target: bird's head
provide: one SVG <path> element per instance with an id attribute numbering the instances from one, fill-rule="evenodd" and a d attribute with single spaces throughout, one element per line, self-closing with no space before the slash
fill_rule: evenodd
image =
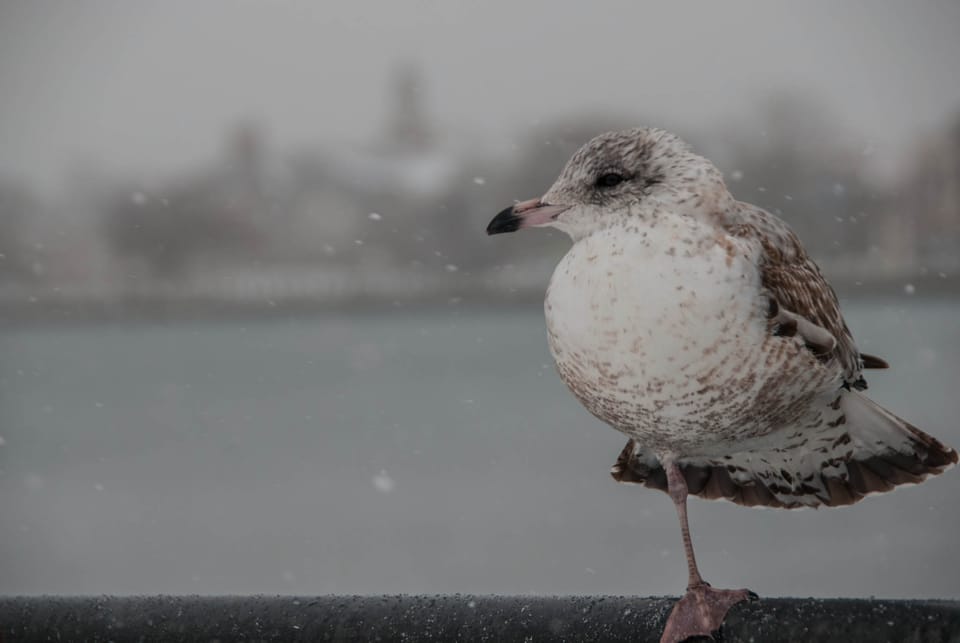
<path id="1" fill-rule="evenodd" d="M 572 156 L 551 188 L 540 198 L 520 202 L 501 211 L 488 225 L 487 233 L 493 235 L 530 227 L 554 226 L 577 240 L 599 229 L 626 224 L 633 218 L 655 217 L 657 211 L 667 207 L 675 214 L 708 215 L 723 205 L 719 202 L 730 198 L 719 172 L 709 161 L 697 155 L 678 137 L 663 130 L 650 128 L 636 128 L 601 134 L 584 145 Z"/>

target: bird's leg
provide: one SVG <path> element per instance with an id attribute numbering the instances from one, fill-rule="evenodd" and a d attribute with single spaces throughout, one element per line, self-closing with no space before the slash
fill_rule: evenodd
<path id="1" fill-rule="evenodd" d="M 689 529 L 687 511 L 688 488 L 680 467 L 674 461 L 664 465 L 667 474 L 669 494 L 674 503 L 680 521 L 682 537 L 688 570 L 688 589 L 705 584 L 698 570 Z"/>
<path id="2" fill-rule="evenodd" d="M 675 505 L 680 522 L 685 553 L 688 569 L 688 585 L 686 594 L 676 603 L 671 612 L 661 638 L 661 643 L 678 643 L 692 637 L 712 637 L 720 628 L 730 608 L 743 600 L 756 600 L 756 595 L 747 589 L 733 590 L 714 589 L 702 579 L 696 563 L 687 517 L 686 503 L 688 491 L 685 479 L 678 464 L 673 461 L 663 463 L 667 476 L 669 494 Z"/>

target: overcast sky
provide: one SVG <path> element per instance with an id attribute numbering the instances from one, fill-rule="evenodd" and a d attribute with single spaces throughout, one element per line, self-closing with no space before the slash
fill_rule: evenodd
<path id="1" fill-rule="evenodd" d="M 110 172 L 167 172 L 196 165 L 218 153 L 226 126 L 246 118 L 259 118 L 279 147 L 303 146 L 327 139 L 371 141 L 382 128 L 389 75 L 403 59 L 417 63 L 423 71 L 430 111 L 443 126 L 506 137 L 532 121 L 592 112 L 666 115 L 672 128 L 704 130 L 734 117 L 749 118 L 762 96 L 784 89 L 809 93 L 835 114 L 838 122 L 887 154 L 936 127 L 960 109 L 960 2 L 542 2 L 414 2 L 146 0 L 51 2 L 36 0 L 0 0 L 0 173 L 51 185 L 79 163 L 92 162 Z"/>

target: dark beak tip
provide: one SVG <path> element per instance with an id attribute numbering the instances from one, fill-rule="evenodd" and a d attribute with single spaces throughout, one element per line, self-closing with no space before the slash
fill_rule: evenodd
<path id="1" fill-rule="evenodd" d="M 513 232 L 519 229 L 522 218 L 515 213 L 514 206 L 510 206 L 501 211 L 491 220 L 486 229 L 487 235 L 492 235 Z"/>

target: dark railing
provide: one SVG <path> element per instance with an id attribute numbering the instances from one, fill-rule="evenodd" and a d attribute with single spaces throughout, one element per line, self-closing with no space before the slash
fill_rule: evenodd
<path id="1" fill-rule="evenodd" d="M 12 597 L 0 597 L 0 642 L 11 643 L 26 641 L 537 641 L 657 641 L 675 598 L 494 596 L 447 595 L 437 596 L 278 596 Z M 935 642 L 960 641 L 960 601 L 772 598 L 733 607 L 724 626 L 723 641 L 745 641 L 896 641 Z"/>

